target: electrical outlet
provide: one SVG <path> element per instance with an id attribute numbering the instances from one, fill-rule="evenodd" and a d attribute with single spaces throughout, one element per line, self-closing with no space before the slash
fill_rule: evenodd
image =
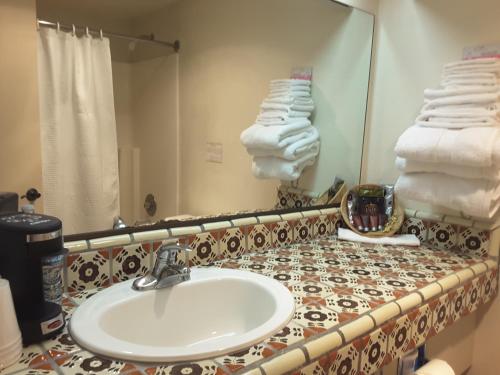
<path id="1" fill-rule="evenodd" d="M 223 161 L 223 147 L 222 143 L 211 142 L 207 142 L 206 145 L 206 155 L 205 160 L 208 162 L 218 163 L 222 163 Z"/>

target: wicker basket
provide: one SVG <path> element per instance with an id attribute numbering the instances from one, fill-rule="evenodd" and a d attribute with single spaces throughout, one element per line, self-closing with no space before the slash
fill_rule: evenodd
<path id="1" fill-rule="evenodd" d="M 341 213 L 344 221 L 349 228 L 356 233 L 363 236 L 370 237 L 381 237 L 392 236 L 399 230 L 403 223 L 404 219 L 404 211 L 398 201 L 394 194 L 392 222 L 391 219 L 383 231 L 366 232 L 362 232 L 358 230 L 349 222 L 347 206 L 347 197 L 350 191 L 354 191 L 356 192 L 361 188 L 373 188 L 378 187 L 380 185 L 366 184 L 364 185 L 359 185 L 354 187 L 349 191 L 345 193 L 342 199 L 341 204 Z"/>

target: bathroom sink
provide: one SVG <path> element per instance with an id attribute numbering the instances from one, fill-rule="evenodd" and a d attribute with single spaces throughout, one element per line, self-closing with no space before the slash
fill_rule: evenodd
<path id="1" fill-rule="evenodd" d="M 168 288 L 146 291 L 136 291 L 131 288 L 133 280 L 119 283 L 96 294 L 77 308 L 70 321 L 70 332 L 75 341 L 87 350 L 113 358 L 145 362 L 166 362 L 201 359 L 233 352 L 259 342 L 277 332 L 287 324 L 294 311 L 294 300 L 288 289 L 274 279 L 246 271 L 210 268 L 192 268 L 190 280 Z"/>

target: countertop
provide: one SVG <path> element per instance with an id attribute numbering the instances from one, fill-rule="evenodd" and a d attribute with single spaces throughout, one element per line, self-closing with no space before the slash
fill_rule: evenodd
<path id="1" fill-rule="evenodd" d="M 75 344 L 66 330 L 55 339 L 25 348 L 18 363 L 0 372 L 0 374 L 149 374 L 190 374 L 197 375 L 247 373 L 269 375 L 292 371 L 305 365 L 314 366 L 325 366 L 344 372 L 347 359 L 355 356 L 349 350 L 358 351 L 357 355 L 362 357 L 364 347 L 345 350 L 354 341 L 365 336 L 370 338 L 379 331 L 385 334 L 386 345 L 390 345 L 391 334 L 398 326 L 398 322 L 412 312 L 428 309 L 430 322 L 426 335 L 439 332 L 439 303 L 445 297 L 451 300 L 461 295 L 459 315 L 449 308 L 446 325 L 459 318 L 493 296 L 497 287 L 497 262 L 446 250 L 436 250 L 423 246 L 416 248 L 397 246 L 370 245 L 341 241 L 331 238 L 243 255 L 239 258 L 217 261 L 211 267 L 242 269 L 266 275 L 283 283 L 294 295 L 296 310 L 292 319 L 283 330 L 260 343 L 240 352 L 191 363 L 154 365 L 129 363 L 98 357 Z M 67 320 L 78 305 L 98 291 L 92 290 L 70 294 L 65 297 L 63 306 Z M 380 367 L 395 355 L 402 354 L 386 346 L 381 359 L 367 365 Z M 428 336 L 417 337 L 408 324 L 408 341 L 416 345 Z M 363 357 L 357 362 L 363 367 Z M 199 317 L 203 320 L 203 310 Z"/>

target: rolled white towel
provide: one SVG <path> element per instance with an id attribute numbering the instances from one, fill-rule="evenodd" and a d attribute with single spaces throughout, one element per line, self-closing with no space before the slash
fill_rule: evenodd
<path id="1" fill-rule="evenodd" d="M 277 149 L 285 147 L 307 136 L 306 130 L 311 126 L 310 120 L 305 119 L 300 121 L 286 125 L 278 126 L 266 126 L 255 124 L 243 131 L 240 136 L 240 139 L 243 145 L 247 148 L 254 148 Z"/>
<path id="2" fill-rule="evenodd" d="M 493 181 L 478 179 L 467 179 L 436 173 L 414 173 L 410 174 L 404 174 L 399 177 L 395 186 L 395 192 L 402 198 L 413 200 L 444 207 L 452 209 L 477 218 L 490 219 L 495 216 L 500 205 L 500 184 Z"/>
<path id="3" fill-rule="evenodd" d="M 396 160 L 396 166 L 398 170 L 404 173 L 441 173 L 466 179 L 483 179 L 493 181 L 500 181 L 500 165 L 496 164 L 489 167 L 473 167 L 454 165 L 455 164 L 437 163 L 425 162 L 397 157 Z"/>
<path id="4" fill-rule="evenodd" d="M 314 164 L 316 155 L 312 154 L 310 155 L 305 155 L 299 159 L 292 161 L 274 157 L 254 157 L 252 167 L 252 172 L 257 178 L 266 179 L 278 179 L 286 181 L 293 181 L 299 178 L 304 168 Z"/>
<path id="5" fill-rule="evenodd" d="M 431 100 L 426 102 L 423 108 L 423 111 L 451 106 L 456 106 L 458 107 L 463 106 L 466 108 L 472 106 L 482 106 L 489 107 L 499 103 L 500 97 L 498 91 L 493 93 L 475 94 L 453 96 L 449 97 L 444 97 Z"/>
<path id="6" fill-rule="evenodd" d="M 315 109 L 313 104 L 307 104 L 307 105 L 295 103 L 289 104 L 281 104 L 277 103 L 269 102 L 265 100 L 261 105 L 261 109 L 265 110 L 278 111 L 286 111 L 284 112 L 293 111 L 300 111 L 311 112 Z"/>
<path id="7" fill-rule="evenodd" d="M 430 100 L 446 97 L 464 95 L 475 94 L 492 93 L 499 92 L 499 86 L 465 86 L 467 87 L 450 88 L 428 89 L 424 89 L 424 98 Z"/>
<path id="8" fill-rule="evenodd" d="M 296 160 L 308 154 L 318 155 L 320 145 L 319 140 L 319 132 L 315 127 L 311 126 L 306 132 L 306 136 L 292 143 L 285 147 L 277 149 L 266 149 L 258 147 L 252 148 L 247 148 L 247 152 L 251 155 L 264 157 L 269 156 L 273 156 L 289 160 Z"/>
<path id="9" fill-rule="evenodd" d="M 496 158 L 500 159 L 500 148 L 497 139 L 500 139 L 497 127 L 490 127 L 468 128 L 456 130 L 412 126 L 405 131 L 399 138 L 395 147 L 395 151 L 397 156 L 409 159 L 437 163 L 442 163 L 467 166 L 488 167 L 493 165 Z"/>

